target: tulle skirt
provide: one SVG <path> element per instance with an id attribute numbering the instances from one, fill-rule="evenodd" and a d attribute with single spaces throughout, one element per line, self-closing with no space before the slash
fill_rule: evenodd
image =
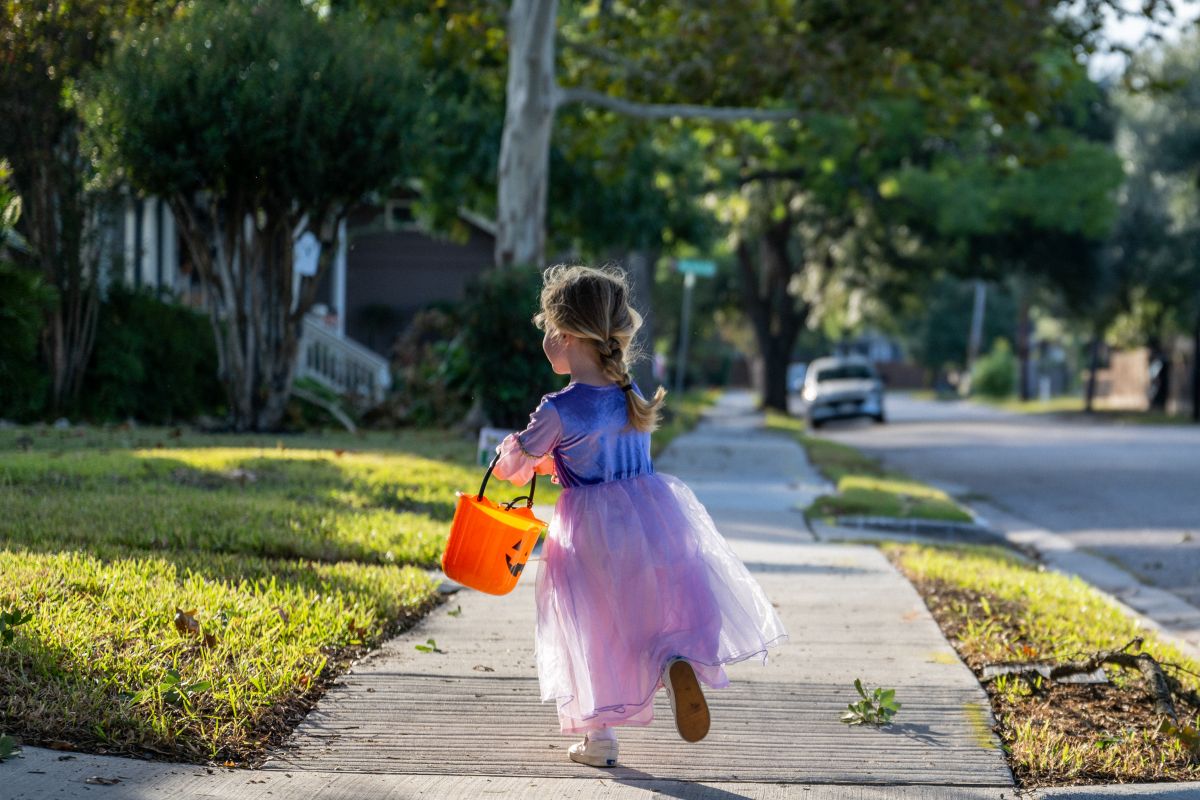
<path id="1" fill-rule="evenodd" d="M 692 491 L 676 478 L 660 473 L 563 490 L 542 549 L 537 581 L 536 655 L 542 701 L 556 701 L 562 733 L 577 733 L 613 725 L 648 725 L 653 717 L 653 700 L 666 662 L 675 656 L 689 660 L 701 682 L 714 689 L 729 685 L 723 665 L 758 656 L 765 662 L 767 648 L 787 640 L 785 628 L 763 591 L 725 541 Z"/>

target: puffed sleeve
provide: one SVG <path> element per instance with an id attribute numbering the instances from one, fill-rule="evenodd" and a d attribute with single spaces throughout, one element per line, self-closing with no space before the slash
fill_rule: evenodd
<path id="1" fill-rule="evenodd" d="M 530 417 L 530 423 L 524 430 L 506 437 L 496 449 L 500 455 L 493 472 L 494 477 L 509 481 L 518 486 L 524 486 L 535 474 L 552 475 L 554 468 L 552 452 L 560 440 L 562 432 L 561 420 L 552 402 L 545 397 Z"/>

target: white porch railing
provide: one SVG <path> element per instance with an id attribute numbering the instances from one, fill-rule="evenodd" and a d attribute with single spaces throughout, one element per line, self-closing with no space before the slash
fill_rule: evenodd
<path id="1" fill-rule="evenodd" d="M 296 376 L 312 379 L 338 393 L 356 395 L 375 403 L 381 402 L 391 382 L 388 361 L 374 352 L 352 340 L 340 336 L 319 320 L 310 316 L 304 319 L 299 346 L 299 360 Z"/>

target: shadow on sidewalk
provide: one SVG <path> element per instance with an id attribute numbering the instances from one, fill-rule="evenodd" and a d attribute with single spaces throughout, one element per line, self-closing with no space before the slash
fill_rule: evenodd
<path id="1" fill-rule="evenodd" d="M 933 731 L 928 725 L 909 723 L 894 723 L 878 730 L 887 734 L 897 735 L 924 744 L 934 746 L 940 746 L 948 739 L 947 735 Z"/>
<path id="2" fill-rule="evenodd" d="M 680 800 L 750 800 L 749 796 L 729 791 L 709 785 L 674 779 L 659 778 L 639 770 L 618 765 L 611 773 L 613 782 L 653 793 L 660 796 Z"/>

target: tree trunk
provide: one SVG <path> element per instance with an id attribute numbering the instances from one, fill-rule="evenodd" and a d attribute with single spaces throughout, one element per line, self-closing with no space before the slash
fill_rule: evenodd
<path id="1" fill-rule="evenodd" d="M 634 377 L 644 392 L 651 393 L 657 382 L 653 373 L 655 350 L 654 334 L 655 326 L 654 310 L 651 303 L 654 280 L 653 270 L 657 261 L 657 253 L 649 250 L 635 250 L 628 253 L 625 262 L 625 266 L 631 285 L 634 304 L 637 310 L 642 314 L 643 322 L 635 340 L 635 347 L 640 356 L 634 368 Z"/>
<path id="2" fill-rule="evenodd" d="M 316 274 L 303 278 L 299 297 L 293 295 L 294 239 L 299 215 L 278 209 L 251 209 L 235 204 L 221 205 L 211 198 L 195 203 L 183 196 L 173 196 L 170 204 L 209 300 L 209 311 L 219 356 L 220 379 L 225 388 L 231 427 L 237 431 L 271 431 L 280 428 L 294 378 L 302 319 L 314 303 L 317 287 L 332 265 L 338 242 L 338 226 L 344 214 L 309 214 L 309 219 L 319 221 L 307 225 L 322 244 Z"/>
<path id="3" fill-rule="evenodd" d="M 544 260 L 546 203 L 548 189 L 549 151 L 557 98 L 554 71 L 554 48 L 556 29 L 557 0 L 514 0 L 509 13 L 508 27 L 509 47 L 505 118 L 498 167 L 498 204 L 495 261 L 498 266 L 525 264 L 543 265 Z"/>
<path id="4" fill-rule="evenodd" d="M 760 258 L 756 260 L 745 241 L 737 244 L 737 259 L 743 304 L 749 314 L 764 365 L 763 407 L 788 413 L 787 371 L 796 339 L 807 317 L 808 307 L 794 298 L 788 290 L 796 267 L 789 251 L 792 220 L 786 218 L 770 226 L 759 243 Z"/>
<path id="5" fill-rule="evenodd" d="M 73 125 L 60 130 L 57 144 L 42 142 L 13 155 L 12 165 L 14 185 L 24 204 L 19 226 L 30 246 L 30 259 L 47 284 L 55 289 L 57 296 L 46 316 L 41 335 L 42 355 L 51 377 L 48 410 L 53 416 L 68 412 L 77 402 L 94 345 L 99 313 L 99 259 L 87 242 L 96 232 L 89 230 L 91 198 L 85 193 L 77 134 Z"/>
<path id="6" fill-rule="evenodd" d="M 1019 396 L 1022 401 L 1029 401 L 1032 397 L 1032 390 L 1029 372 L 1030 358 L 1030 313 L 1028 291 L 1023 282 L 1018 282 L 1018 309 L 1016 353 L 1019 373 L 1018 378 Z"/>
<path id="7" fill-rule="evenodd" d="M 1089 362 L 1089 371 L 1085 397 L 1085 412 L 1093 414 L 1100 355 L 1102 331 L 1098 326 L 1094 328 L 1090 343 Z"/>

